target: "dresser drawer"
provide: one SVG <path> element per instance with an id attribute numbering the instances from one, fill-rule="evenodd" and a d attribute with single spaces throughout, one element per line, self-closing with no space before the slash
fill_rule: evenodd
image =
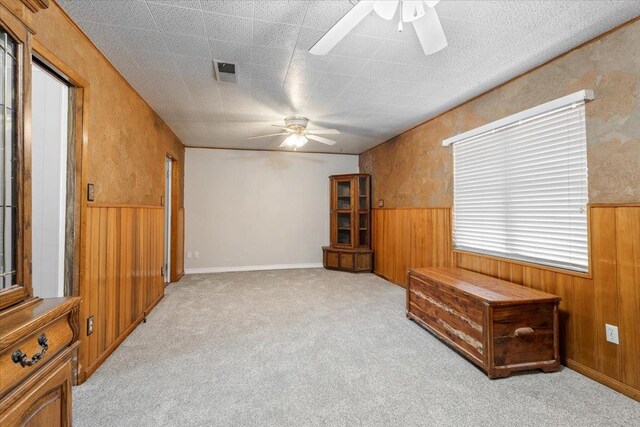
<path id="1" fill-rule="evenodd" d="M 0 390 L 7 391 L 19 384 L 50 361 L 58 353 L 71 345 L 74 335 L 70 325 L 68 315 L 65 314 L 55 319 L 41 328 L 22 339 L 12 346 L 5 348 L 0 355 Z M 34 363 L 30 366 L 26 365 L 23 367 L 20 362 L 17 363 L 13 360 L 18 351 L 26 355 L 26 363 Z M 33 362 L 33 356 L 40 353 L 45 352 L 39 360 Z M 44 342 L 40 337 L 46 337 L 46 344 L 41 346 Z"/>

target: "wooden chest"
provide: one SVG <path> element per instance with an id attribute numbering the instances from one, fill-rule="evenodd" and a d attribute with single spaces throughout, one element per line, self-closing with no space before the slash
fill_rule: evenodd
<path id="1" fill-rule="evenodd" d="M 558 306 L 560 297 L 491 277 L 457 268 L 418 268 L 409 270 L 406 300 L 408 317 L 424 327 L 485 371 L 490 378 L 504 377 L 516 371 L 538 369 L 548 372 L 557 370 L 560 364 L 558 334 Z"/>

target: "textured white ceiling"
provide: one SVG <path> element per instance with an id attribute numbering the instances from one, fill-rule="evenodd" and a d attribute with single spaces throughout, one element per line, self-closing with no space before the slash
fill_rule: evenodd
<path id="1" fill-rule="evenodd" d="M 334 138 L 339 142 L 331 147 L 310 140 L 301 151 L 360 153 L 420 123 L 566 51 L 640 14 L 640 1 L 472 1 L 442 0 L 436 7 L 449 42 L 449 47 L 431 56 L 424 56 L 412 27 L 399 34 L 396 22 L 386 21 L 372 13 L 326 57 L 309 55 L 308 49 L 353 6 L 349 0 L 317 1 L 185 1 L 163 0 L 131 1 L 107 0 L 58 0 L 62 6 L 130 83 L 160 115 L 187 146 L 277 149 L 282 137 L 246 140 L 250 137 L 274 132 L 271 123 L 281 123 L 285 116 L 295 114 L 308 116 L 312 128 L 337 128 L 343 133 Z M 237 63 L 237 84 L 219 83 L 213 77 L 213 59 Z"/>

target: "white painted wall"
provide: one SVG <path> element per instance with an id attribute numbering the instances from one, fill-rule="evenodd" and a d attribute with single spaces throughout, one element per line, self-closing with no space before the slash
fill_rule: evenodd
<path id="1" fill-rule="evenodd" d="M 202 149 L 187 148 L 186 153 L 185 184 L 185 273 L 283 268 L 313 267 L 322 266 L 322 246 L 329 243 L 329 175 L 358 172 L 358 155 L 307 154 L 301 153 Z M 196 252 L 200 255 L 198 259 L 188 257 Z"/>
<path id="2" fill-rule="evenodd" d="M 33 64 L 32 71 L 32 254 L 32 284 L 35 297 L 55 297 L 64 296 L 64 269 L 67 155 L 68 99 L 68 86 Z"/>

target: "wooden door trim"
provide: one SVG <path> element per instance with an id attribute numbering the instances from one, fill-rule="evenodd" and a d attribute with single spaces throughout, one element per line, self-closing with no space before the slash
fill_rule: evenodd
<path id="1" fill-rule="evenodd" d="M 69 79 L 70 90 L 74 91 L 74 96 L 70 98 L 74 104 L 72 107 L 75 115 L 74 120 L 75 127 L 74 132 L 75 168 L 74 172 L 75 192 L 73 205 L 74 211 L 73 229 L 72 282 L 70 288 L 71 297 L 80 295 L 81 278 L 82 270 L 81 266 L 82 246 L 82 226 L 87 205 L 86 198 L 86 174 L 88 135 L 88 130 L 85 124 L 88 123 L 89 87 L 88 81 L 48 49 L 35 38 L 32 45 L 32 53 L 37 55 Z M 30 114 L 27 119 L 31 120 Z"/>

